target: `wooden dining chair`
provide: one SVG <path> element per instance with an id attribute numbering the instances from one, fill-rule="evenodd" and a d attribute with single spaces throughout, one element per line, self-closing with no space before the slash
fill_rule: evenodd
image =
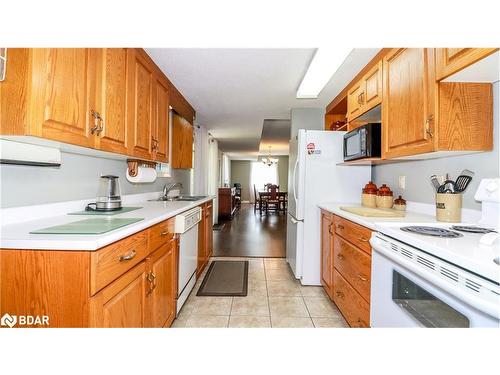
<path id="1" fill-rule="evenodd" d="M 281 204 L 278 193 L 278 185 L 271 184 L 268 188 L 268 192 L 269 194 L 266 200 L 265 205 L 265 210 L 266 214 L 270 211 L 268 210 L 273 210 L 279 213 Z"/>
<path id="2" fill-rule="evenodd" d="M 254 194 L 254 212 L 255 214 L 256 210 L 261 210 L 260 199 L 259 193 L 257 191 L 255 183 L 253 186 Z"/>

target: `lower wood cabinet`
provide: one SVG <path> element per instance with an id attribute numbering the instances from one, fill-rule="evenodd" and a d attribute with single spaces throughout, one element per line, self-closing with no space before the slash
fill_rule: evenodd
<path id="1" fill-rule="evenodd" d="M 176 310 L 176 285 L 177 265 L 175 253 L 176 249 L 176 242 L 172 240 L 162 246 L 157 250 L 147 259 L 146 266 L 147 271 L 146 280 L 148 283 L 146 294 L 146 307 L 150 314 L 149 319 L 146 320 L 151 327 L 160 327 L 169 326 L 175 318 Z"/>
<path id="2" fill-rule="evenodd" d="M 173 234 L 174 220 L 173 218 L 95 251 L 17 250 L 0 249 L 0 310 L 15 315 L 44 315 L 49 317 L 49 327 L 126 327 L 130 328 L 143 327 L 169 327 L 175 318 L 176 306 L 178 266 L 178 238 Z"/>
<path id="3" fill-rule="evenodd" d="M 91 298 L 90 303 L 90 327 L 115 328 L 140 328 L 145 326 L 146 298 L 147 285 L 146 276 L 146 262 L 142 262 Z"/>
<path id="4" fill-rule="evenodd" d="M 368 241 L 371 235 L 371 230 L 322 209 L 321 216 L 321 282 L 326 292 L 335 303 L 346 320 L 351 327 L 369 327 L 370 318 L 369 314 L 370 308 L 371 264 L 371 248 Z"/>
<path id="5" fill-rule="evenodd" d="M 203 271 L 208 264 L 209 260 L 212 255 L 213 249 L 213 204 L 211 200 L 210 202 L 206 203 L 201 206 L 202 210 L 202 219 L 199 224 L 198 231 L 198 254 L 197 271 L 196 273 L 198 277 Z"/>

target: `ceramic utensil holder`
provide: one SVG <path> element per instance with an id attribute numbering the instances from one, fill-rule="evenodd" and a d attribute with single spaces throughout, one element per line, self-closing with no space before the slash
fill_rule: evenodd
<path id="1" fill-rule="evenodd" d="M 462 194 L 440 193 L 436 193 L 436 218 L 438 221 L 449 222 L 460 222 L 461 220 L 462 198 Z"/>

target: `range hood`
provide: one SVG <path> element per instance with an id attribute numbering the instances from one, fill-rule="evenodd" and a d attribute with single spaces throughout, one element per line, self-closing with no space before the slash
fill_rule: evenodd
<path id="1" fill-rule="evenodd" d="M 61 165 L 61 153 L 59 149 L 50 147 L 25 143 L 2 139 L 0 139 L 0 164 L 10 164 L 35 166 L 58 167 Z"/>

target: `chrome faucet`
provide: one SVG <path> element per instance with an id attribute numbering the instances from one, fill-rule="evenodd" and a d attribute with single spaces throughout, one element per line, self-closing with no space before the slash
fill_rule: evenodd
<path id="1" fill-rule="evenodd" d="M 165 199 L 167 198 L 170 191 L 176 187 L 181 188 L 182 188 L 182 183 L 176 182 L 175 183 L 165 184 L 163 190 L 163 198 Z"/>

